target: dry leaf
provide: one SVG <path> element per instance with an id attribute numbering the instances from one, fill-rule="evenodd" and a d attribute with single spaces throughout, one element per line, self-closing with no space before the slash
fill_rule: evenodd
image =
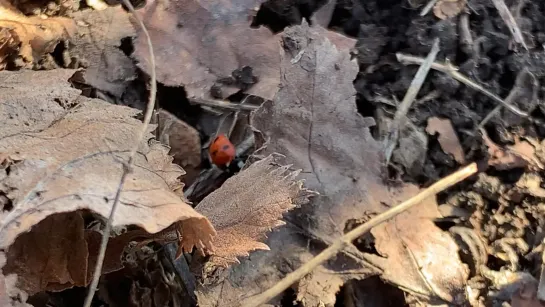
<path id="1" fill-rule="evenodd" d="M 212 86 L 216 85 L 216 94 L 224 98 L 242 89 L 249 94 L 260 96 L 271 100 L 277 90 L 279 81 L 279 62 L 277 37 L 269 30 L 263 27 L 256 29 L 250 27 L 251 21 L 250 12 L 259 8 L 263 0 L 224 0 L 220 3 L 209 0 L 172 0 L 168 1 L 152 0 L 147 3 L 146 7 L 138 11 L 151 36 L 154 49 L 158 81 L 169 86 L 184 86 L 190 97 L 209 97 Z M 135 41 L 134 57 L 139 61 L 143 70 L 149 73 L 150 65 L 146 40 L 141 31 Z"/>
<path id="2" fill-rule="evenodd" d="M 81 210 L 90 210 L 104 217 L 108 217 L 122 173 L 122 161 L 126 160 L 141 123 L 133 117 L 139 111 L 125 107 L 112 105 L 100 100 L 81 97 L 78 90 L 71 88 L 66 81 L 74 71 L 58 69 L 46 72 L 0 72 L 0 81 L 5 87 L 0 96 L 3 103 L 0 109 L 0 119 L 4 124 L 0 134 L 0 152 L 17 153 L 23 160 L 0 172 L 0 189 L 13 203 L 14 209 L 0 217 L 0 248 L 5 249 L 11 246 L 19 235 L 28 231 L 38 223 L 53 214 Z M 113 222 L 113 226 L 136 225 L 151 233 L 155 233 L 178 221 L 195 236 L 183 238 L 201 246 L 211 246 L 210 241 L 215 232 L 209 221 L 194 210 L 182 200 L 181 184 L 177 178 L 184 173 L 179 167 L 171 163 L 173 157 L 167 156 L 168 148 L 156 142 L 144 140 L 135 158 L 133 168 L 127 179 Z M 33 84 L 32 92 L 27 89 L 26 84 Z"/>
<path id="3" fill-rule="evenodd" d="M 448 119 L 443 119 L 436 117 L 430 117 L 427 122 L 426 132 L 431 135 L 439 134 L 438 141 L 443 151 L 448 154 L 451 154 L 454 158 L 459 164 L 465 164 L 465 155 L 462 148 L 458 137 L 450 120 Z"/>
<path id="4" fill-rule="evenodd" d="M 208 195 L 195 209 L 211 221 L 218 234 L 214 242 L 215 251 L 210 260 L 213 266 L 227 266 L 231 263 L 239 263 L 237 257 L 248 256 L 250 251 L 261 249 L 268 250 L 268 246 L 262 242 L 266 237 L 266 233 L 275 227 L 285 224 L 282 220 L 282 214 L 291 209 L 306 202 L 310 193 L 302 188 L 302 181 L 294 181 L 299 171 L 289 171 L 287 166 L 280 167 L 275 166 L 273 156 L 268 157 L 253 164 L 225 182 L 221 188 Z"/>
<path id="5" fill-rule="evenodd" d="M 0 32 L 3 36 L 3 40 L 20 43 L 20 45 L 17 49 L 17 54 L 10 54 L 9 59 L 15 67 L 32 67 L 32 64 L 38 63 L 46 53 L 51 53 L 60 41 L 68 39 L 74 35 L 76 30 L 74 22 L 68 18 L 59 17 L 43 19 L 40 17 L 29 17 L 25 16 L 14 8 L 7 0 L 0 0 Z M 0 53 L 0 58 L 6 58 L 6 54 Z M 14 42 L 10 45 L 14 48 Z M 16 61 L 19 57 L 22 61 Z M 14 51 L 12 47 L 8 50 Z M 6 29 L 10 33 L 5 33 Z M 7 52 L 2 47 L 3 52 Z"/>
<path id="6" fill-rule="evenodd" d="M 87 84 L 102 91 L 107 92 L 116 97 L 121 97 L 129 83 L 137 77 L 136 67 L 132 60 L 122 52 L 120 48 L 122 39 L 128 37 L 134 37 L 136 34 L 128 14 L 120 5 L 99 11 L 93 10 L 85 10 L 74 13 L 74 19 L 77 24 L 78 35 L 73 39 L 69 53 L 75 61 L 87 68 L 82 74 L 80 82 Z"/>
<path id="7" fill-rule="evenodd" d="M 80 212 L 63 213 L 51 215 L 33 227 L 31 231 L 23 234 L 11 245 L 7 254 L 8 258 L 7 265 L 3 268 L 4 272 L 17 274 L 18 278 L 18 287 L 31 295 L 45 290 L 50 291 L 59 291 L 76 286 L 85 287 L 90 283 L 96 260 L 102 235 L 98 232 L 84 229 L 84 223 Z M 123 268 L 121 258 L 125 247 L 136 236 L 130 232 L 110 239 L 105 257 L 105 261 L 102 270 L 103 275 Z M 44 234 L 47 234 L 47 239 L 44 239 Z"/>
<path id="8" fill-rule="evenodd" d="M 320 192 L 321 196 L 314 199 L 313 206 L 306 206 L 309 222 L 312 232 L 327 242 L 331 242 L 344 233 L 348 221 L 365 217 L 366 213 L 379 213 L 417 193 L 419 189 L 408 184 L 389 189 L 382 180 L 382 163 L 381 146 L 371 135 L 368 128 L 374 121 L 359 116 L 355 104 L 353 82 L 359 69 L 347 51 L 341 52 L 315 29 L 304 26 L 285 30 L 284 41 L 285 51 L 281 65 L 282 86 L 274 102 L 264 104 L 254 115 L 255 128 L 265 133 L 269 140 L 266 151 L 283 153 L 295 167 L 302 168 L 301 177 L 305 179 L 305 185 Z M 430 219 L 438 215 L 435 200 L 431 200 L 373 231 L 378 252 L 386 258 L 377 258 L 376 265 L 385 270 L 389 267 L 399 267 L 402 262 L 405 266 L 402 270 L 406 274 L 385 274 L 381 277 L 390 283 L 406 286 L 405 290 L 429 299 L 440 299 L 455 303 L 463 299 L 464 285 L 468 276 L 467 269 L 457 256 L 457 246 L 451 238 L 433 224 Z M 442 267 L 448 267 L 450 272 L 443 272 Z M 426 241 L 422 242 L 421 236 L 425 233 Z M 449 255 L 445 259 L 438 255 Z M 413 219 L 418 222 L 409 223 Z"/>
<path id="9" fill-rule="evenodd" d="M 199 174 L 201 161 L 201 144 L 198 131 L 172 114 L 162 109 L 157 112 L 158 120 L 158 137 L 161 143 L 168 145 L 170 149 L 169 155 L 172 155 L 176 164 L 181 165 L 186 173 L 184 177 L 184 183 L 189 186 Z"/>
<path id="10" fill-rule="evenodd" d="M 517 138 L 514 145 L 507 146 L 503 148 L 498 145 L 491 140 L 485 130 L 481 129 L 481 133 L 484 143 L 487 147 L 489 156 L 488 165 L 500 170 L 507 170 L 515 168 L 523 168 L 531 165 L 541 169 L 543 169 L 543 165 L 536 156 L 536 148 L 527 141 L 523 141 Z"/>
<path id="11" fill-rule="evenodd" d="M 435 5 L 433 9 L 434 15 L 442 20 L 454 17 L 460 13 L 466 6 L 467 0 L 439 0 Z"/>

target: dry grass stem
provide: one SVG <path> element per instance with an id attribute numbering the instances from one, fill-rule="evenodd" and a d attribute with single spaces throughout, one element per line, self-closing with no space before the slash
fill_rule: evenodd
<path id="1" fill-rule="evenodd" d="M 428 188 L 423 190 L 412 198 L 372 218 L 365 223 L 355 228 L 341 237 L 315 257 L 301 267 L 287 275 L 274 286 L 266 291 L 258 295 L 248 299 L 242 303 L 242 307 L 250 307 L 261 306 L 276 296 L 284 291 L 294 283 L 306 275 L 319 265 L 324 262 L 333 257 L 351 243 L 355 239 L 366 233 L 376 226 L 392 218 L 418 204 L 428 198 L 433 197 L 438 193 L 450 187 L 476 173 L 478 170 L 476 162 L 471 164 L 440 180 Z"/>
<path id="2" fill-rule="evenodd" d="M 390 126 L 390 130 L 384 141 L 385 155 L 386 162 L 389 162 L 391 156 L 395 147 L 396 147 L 399 135 L 399 129 L 403 127 L 405 123 L 407 113 L 410 108 L 423 84 L 426 77 L 439 51 L 439 39 L 437 37 L 433 44 L 430 52 L 418 70 L 411 83 L 410 86 L 396 112 L 393 120 Z"/>
<path id="3" fill-rule="evenodd" d="M 515 114 L 522 117 L 529 118 L 529 114 L 510 104 L 498 96 L 476 83 L 457 71 L 457 68 L 449 63 L 444 63 L 446 64 L 436 62 L 431 65 L 431 68 L 440 71 L 449 75 L 456 80 L 472 88 L 481 92 L 490 98 L 499 103 Z M 419 57 L 397 53 L 396 56 L 398 60 L 402 63 L 407 64 L 415 64 L 422 65 L 425 60 Z"/>
<path id="4" fill-rule="evenodd" d="M 492 0 L 494 5 L 513 36 L 516 42 L 520 44 L 527 50 L 529 50 L 523 38 L 522 33 L 509 9 L 503 0 Z"/>
<path id="5" fill-rule="evenodd" d="M 252 111 L 256 110 L 260 107 L 258 106 L 251 105 L 245 104 L 237 104 L 226 101 L 218 100 L 211 100 L 199 98 L 189 98 L 189 101 L 195 104 L 197 104 L 210 107 L 231 110 L 239 111 L 241 110 L 248 111 Z"/>
<path id="6" fill-rule="evenodd" d="M 123 172 L 118 186 L 113 204 L 107 221 L 104 229 L 97 259 L 93 274 L 92 280 L 84 303 L 84 307 L 90 307 L 99 282 L 106 250 L 110 235 L 112 224 L 116 209 L 119 203 L 122 190 L 127 177 L 131 171 L 133 160 L 143 139 L 147 132 L 149 124 L 151 120 L 154 109 L 157 89 L 155 65 L 155 59 L 152 42 L 149 34 L 145 26 L 134 10 L 134 8 L 129 0 L 123 0 L 123 2 L 135 19 L 145 35 L 147 41 L 149 52 L 151 69 L 150 72 L 150 94 L 141 128 L 137 136 L 134 141 L 134 145 L 129 154 L 128 160 L 123 166 Z"/>

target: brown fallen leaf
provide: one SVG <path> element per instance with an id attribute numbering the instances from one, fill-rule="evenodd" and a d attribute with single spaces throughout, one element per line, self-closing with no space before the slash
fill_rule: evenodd
<path id="1" fill-rule="evenodd" d="M 263 105 L 255 114 L 254 126 L 269 138 L 265 152 L 277 152 L 286 155 L 288 162 L 304 170 L 300 173 L 307 187 L 320 192 L 321 196 L 315 199 L 312 206 L 306 206 L 306 216 L 298 221 L 308 219 L 311 231 L 325 242 L 330 242 L 343 234 L 349 220 L 365 218 L 366 213 L 378 213 L 416 194 L 419 189 L 413 185 L 386 186 L 383 180 L 381 145 L 370 135 L 369 128 L 375 121 L 359 116 L 354 100 L 355 92 L 352 83 L 357 74 L 358 66 L 351 60 L 348 52 L 339 51 L 316 30 L 305 26 L 286 29 L 283 42 L 285 49 L 281 68 L 282 86 L 274 101 Z M 401 286 L 403 290 L 430 300 L 441 300 L 454 303 L 463 301 L 465 283 L 468 276 L 467 268 L 457 256 L 458 249 L 453 239 L 435 226 L 431 219 L 439 215 L 434 198 L 372 231 L 377 249 L 383 257 L 374 258 L 374 264 L 384 270 L 382 278 L 388 282 Z M 389 271 L 389 267 L 403 267 L 395 272 Z M 294 57 L 302 53 L 296 62 Z M 427 241 L 421 241 L 424 234 Z M 442 268 L 449 268 L 447 273 Z"/>
<path id="2" fill-rule="evenodd" d="M 58 17 L 43 19 L 40 17 L 28 17 L 24 15 L 16 9 L 6 0 L 0 0 L 0 35 L 1 40 L 6 42 L 11 48 L 4 49 L 5 47 L 1 45 L 0 63 L 4 62 L 9 59 L 10 64 L 16 67 L 26 67 L 30 68 L 41 60 L 44 55 L 51 53 L 59 42 L 71 38 L 75 33 L 76 29 L 74 21 L 68 18 Z M 20 45 L 14 49 L 16 43 Z M 14 54 L 6 54 L 6 52 L 12 53 Z"/>
<path id="3" fill-rule="evenodd" d="M 250 251 L 259 250 L 267 250 L 270 248 L 263 242 L 270 229 L 286 224 L 282 220 L 282 214 L 287 211 L 307 202 L 311 192 L 306 190 L 302 187 L 302 181 L 295 181 L 299 171 L 289 171 L 287 166 L 279 167 L 275 165 L 273 156 L 269 156 L 264 159 L 253 164 L 225 182 L 222 187 L 207 196 L 194 210 L 209 218 L 218 234 L 214 242 L 215 250 L 208 265 L 226 267 L 232 263 L 239 263 L 237 257 L 248 256 Z"/>
<path id="4" fill-rule="evenodd" d="M 150 34 L 154 48 L 158 81 L 169 86 L 184 86 L 189 97 L 209 97 L 212 86 L 216 88 L 215 95 L 224 98 L 240 90 L 268 99 L 272 99 L 277 90 L 279 82 L 279 47 L 277 38 L 271 31 L 264 27 L 256 29 L 250 28 L 251 20 L 251 11 L 258 9 L 263 0 L 249 0 L 223 1 L 219 6 L 217 1 L 205 0 L 174 0 L 167 2 L 153 0 L 147 2 L 146 7 L 138 11 Z M 149 73 L 150 66 L 146 40 L 140 32 L 135 41 L 134 56 L 143 70 Z"/>
<path id="5" fill-rule="evenodd" d="M 186 185 L 190 185 L 200 172 L 201 156 L 201 143 L 198 131 L 172 114 L 162 109 L 157 112 L 158 120 L 158 126 L 157 131 L 159 140 L 164 144 L 170 147 L 169 153 L 174 158 L 173 162 L 181 166 L 186 173 L 183 180 Z"/>
<path id="6" fill-rule="evenodd" d="M 448 119 L 443 119 L 436 117 L 429 118 L 427 123 L 426 132 L 431 135 L 439 134 L 438 137 L 438 141 L 443 151 L 448 154 L 451 154 L 454 158 L 459 164 L 465 164 L 465 155 L 462 148 L 458 137 L 450 120 Z"/>
<path id="7" fill-rule="evenodd" d="M 108 216 L 118 186 L 122 171 L 121 161 L 125 161 L 141 123 L 133 117 L 139 110 L 113 105 L 97 99 L 91 99 L 79 96 L 79 90 L 71 88 L 66 81 L 75 71 L 58 69 L 53 71 L 0 72 L 0 82 L 5 87 L 0 94 L 0 98 L 4 103 L 4 108 L 0 109 L 0 119 L 4 126 L 0 133 L 0 152 L 15 153 L 23 160 L 0 170 L 0 190 L 13 202 L 13 209 L 0 217 L 0 248 L 9 252 L 17 237 L 30 230 L 41 221 L 54 214 L 79 210 L 90 210 L 104 217 Z M 136 225 L 151 233 L 158 232 L 179 221 L 187 231 L 184 235 L 185 245 L 197 244 L 200 248 L 211 247 L 211 239 L 215 232 L 207 218 L 199 214 L 183 201 L 182 185 L 177 178 L 184 173 L 179 166 L 174 165 L 166 147 L 154 141 L 149 141 L 152 137 L 151 132 L 136 155 L 133 169 L 126 182 L 113 223 L 114 226 Z M 27 84 L 33 84 L 32 92 L 28 90 Z"/>
<path id="8" fill-rule="evenodd" d="M 445 20 L 443 19 L 448 19 L 456 16 L 466 7 L 467 0 L 439 0 L 435 5 L 433 9 L 434 15 L 439 18 Z"/>
<path id="9" fill-rule="evenodd" d="M 498 145 L 491 140 L 485 130 L 481 129 L 481 133 L 484 143 L 487 147 L 489 156 L 488 161 L 488 165 L 500 170 L 507 170 L 515 168 L 521 168 L 533 166 L 543 170 L 543 166 L 536 155 L 536 148 L 528 142 L 517 138 L 515 144 L 507 146 L 503 148 Z"/>
<path id="10" fill-rule="evenodd" d="M 130 82 L 136 79 L 137 75 L 136 66 L 130 58 L 124 54 L 120 48 L 122 38 L 133 37 L 137 34 L 129 18 L 129 14 L 120 6 L 98 11 L 89 9 L 75 12 L 73 17 L 77 25 L 77 35 L 71 41 L 69 53 L 73 60 L 86 68 L 79 81 L 119 98 L 125 91 Z"/>

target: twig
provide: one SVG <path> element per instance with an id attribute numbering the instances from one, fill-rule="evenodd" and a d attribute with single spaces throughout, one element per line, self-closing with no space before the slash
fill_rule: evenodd
<path id="1" fill-rule="evenodd" d="M 474 53 L 473 47 L 474 43 L 471 33 L 469 21 L 469 14 L 467 13 L 462 13 L 459 18 L 460 43 L 466 53 L 470 54 Z"/>
<path id="2" fill-rule="evenodd" d="M 509 9 L 503 0 L 491 0 L 498 11 L 501 17 L 507 26 L 509 30 L 513 36 L 516 42 L 521 44 L 526 50 L 529 50 L 527 46 L 522 35 L 522 33 Z"/>
<path id="3" fill-rule="evenodd" d="M 506 102 L 502 99 L 493 93 L 484 88 L 457 71 L 457 68 L 449 63 L 444 64 L 435 62 L 431 66 L 431 68 L 440 71 L 449 75 L 456 80 L 472 88 L 481 92 L 495 101 L 500 103 L 513 113 L 522 117 L 529 118 L 529 114 L 510 104 Z M 418 64 L 422 65 L 424 63 L 424 59 L 419 57 L 397 53 L 396 56 L 398 61 L 405 64 Z"/>
<path id="4" fill-rule="evenodd" d="M 199 98 L 188 98 L 190 102 L 201 105 L 206 106 L 225 109 L 238 111 L 239 110 L 252 111 L 257 110 L 260 106 L 256 106 L 247 104 L 237 104 L 226 101 L 218 100 L 211 100 Z"/>
<path id="5" fill-rule="evenodd" d="M 141 128 L 136 137 L 134 145 L 129 154 L 127 162 L 123 164 L 123 172 L 119 183 L 111 210 L 103 232 L 101 243 L 91 283 L 89 287 L 89 291 L 84 302 L 84 307 L 90 307 L 95 293 L 97 289 L 98 284 L 102 270 L 105 254 L 109 239 L 114 215 L 120 200 L 121 193 L 126 180 L 131 170 L 134 158 L 143 139 L 147 132 L 148 128 L 154 109 L 157 89 L 155 63 L 152 41 L 146 27 L 136 13 L 134 8 L 129 0 L 123 0 L 123 2 L 133 16 L 142 30 L 146 38 L 149 52 L 151 69 L 150 92 L 149 99 L 146 108 L 143 121 Z"/>
<path id="6" fill-rule="evenodd" d="M 472 175 L 478 171 L 477 164 L 473 163 L 440 180 L 428 188 L 406 201 L 372 218 L 367 222 L 355 228 L 341 237 L 331 245 L 301 267 L 287 275 L 274 286 L 266 291 L 243 302 L 241 307 L 248 307 L 261 306 L 282 292 L 322 263 L 333 257 L 346 246 L 354 240 L 369 231 L 374 227 L 392 218 L 418 204 L 428 198 L 433 196 Z"/>
<path id="7" fill-rule="evenodd" d="M 430 0 L 422 10 L 420 14 L 421 17 L 426 15 L 434 6 L 438 1 L 439 0 Z"/>
<path id="8" fill-rule="evenodd" d="M 429 71 L 432 64 L 435 60 L 436 56 L 439 51 L 439 39 L 437 37 L 433 44 L 430 52 L 423 63 L 419 68 L 410 85 L 410 86 L 396 112 L 388 133 L 384 141 L 385 155 L 386 162 L 389 162 L 391 156 L 395 147 L 396 147 L 399 135 L 399 129 L 404 126 L 406 115 L 413 102 L 422 86 L 423 83 Z"/>
<path id="9" fill-rule="evenodd" d="M 519 72 L 516 78 L 515 83 L 513 87 L 508 95 L 504 100 L 504 102 L 510 105 L 518 100 L 520 97 L 519 95 L 522 87 L 526 86 L 529 82 L 524 78 L 524 74 L 530 76 L 532 85 L 536 88 L 539 86 L 535 77 L 528 69 L 526 66 L 524 69 Z M 500 104 L 495 107 L 481 122 L 478 126 L 478 130 L 482 128 L 495 116 L 499 113 L 503 106 Z M 540 123 L 536 120 L 532 120 L 538 123 Z"/>

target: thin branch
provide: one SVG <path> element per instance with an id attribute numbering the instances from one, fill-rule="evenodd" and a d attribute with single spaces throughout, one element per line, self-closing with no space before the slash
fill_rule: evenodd
<path id="1" fill-rule="evenodd" d="M 252 111 L 256 110 L 260 107 L 256 106 L 247 104 L 237 104 L 226 101 L 220 100 L 211 100 L 199 98 L 188 98 L 190 102 L 201 105 L 211 107 L 237 111 L 241 110 L 248 111 Z"/>
<path id="2" fill-rule="evenodd" d="M 509 9 L 503 0 L 491 0 L 498 11 L 501 17 L 507 26 L 509 30 L 513 36 L 516 42 L 520 44 L 527 50 L 529 50 L 523 38 L 522 33 Z"/>
<path id="3" fill-rule="evenodd" d="M 285 290 L 298 280 L 302 278 L 322 263 L 333 257 L 355 239 L 366 233 L 376 226 L 392 218 L 418 204 L 428 198 L 433 196 L 472 175 L 478 171 L 477 164 L 473 163 L 440 180 L 428 188 L 406 201 L 372 218 L 367 222 L 355 228 L 338 239 L 331 245 L 301 267 L 287 275 L 274 286 L 266 291 L 243 302 L 241 307 L 250 307 L 261 306 Z"/>
<path id="4" fill-rule="evenodd" d="M 90 307 L 95 293 L 97 289 L 98 284 L 102 270 L 105 254 L 109 239 L 113 220 L 117 207 L 120 202 L 121 193 L 126 180 L 131 170 L 134 158 L 147 132 L 154 109 L 157 89 L 155 63 L 152 41 L 146 27 L 136 13 L 134 8 L 129 0 L 123 0 L 123 2 L 135 19 L 145 35 L 149 51 L 151 70 L 150 75 L 150 94 L 141 128 L 136 137 L 134 145 L 129 154 L 127 162 L 123 164 L 123 172 L 119 183 L 111 210 L 103 232 L 101 243 L 91 283 L 89 287 L 89 291 L 84 302 L 84 307 Z"/>
<path id="5" fill-rule="evenodd" d="M 447 74 L 456 80 L 472 88 L 481 92 L 490 98 L 501 104 L 509 110 L 515 114 L 522 117 L 529 118 L 529 114 L 510 104 L 506 102 L 498 96 L 484 88 L 480 85 L 476 83 L 457 71 L 457 68 L 449 63 L 438 63 L 436 62 L 431 65 L 431 68 L 442 72 Z M 410 55 L 406 55 L 401 53 L 397 53 L 396 56 L 398 61 L 405 64 L 417 64 L 422 65 L 426 61 L 422 58 Z"/>
<path id="6" fill-rule="evenodd" d="M 418 93 L 422 86 L 431 66 L 434 62 L 439 50 L 439 39 L 436 38 L 428 55 L 423 63 L 419 68 L 410 85 L 410 86 L 396 112 L 393 120 L 390 126 L 389 132 L 384 140 L 385 156 L 386 161 L 389 162 L 391 156 L 395 147 L 396 147 L 399 135 L 399 129 L 405 125 L 406 115 Z"/>

